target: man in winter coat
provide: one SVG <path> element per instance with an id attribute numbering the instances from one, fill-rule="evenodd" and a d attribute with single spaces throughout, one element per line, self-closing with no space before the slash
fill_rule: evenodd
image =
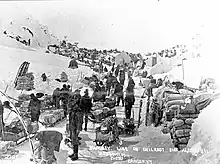
<path id="1" fill-rule="evenodd" d="M 96 86 L 94 89 L 94 91 L 92 96 L 93 102 L 96 102 L 101 100 L 102 98 L 102 93 L 100 89 L 101 88 Z"/>
<path id="2" fill-rule="evenodd" d="M 38 100 L 34 94 L 32 94 L 30 95 L 31 99 L 29 104 L 29 108 L 28 111 L 30 112 L 31 116 L 31 122 L 39 121 L 40 112 L 41 104 L 40 100 Z"/>
<path id="3" fill-rule="evenodd" d="M 117 105 L 115 106 L 119 106 L 120 102 L 121 99 L 122 101 L 122 106 L 124 106 L 124 101 L 123 90 L 123 86 L 119 83 L 117 83 L 115 89 L 114 94 L 117 98 Z"/>
<path id="4" fill-rule="evenodd" d="M 52 98 L 53 96 L 53 104 L 54 104 L 56 109 L 59 109 L 60 107 L 60 101 L 59 103 L 60 99 L 60 88 L 56 88 L 53 93 Z"/>
<path id="5" fill-rule="evenodd" d="M 111 94 L 110 93 L 110 89 L 111 91 L 113 77 L 111 72 L 110 72 L 108 77 L 107 78 L 106 85 L 107 95 Z"/>
<path id="6" fill-rule="evenodd" d="M 91 111 L 92 105 L 92 100 L 89 96 L 89 93 L 87 88 L 84 93 L 86 94 L 83 96 L 82 96 L 80 104 L 80 108 L 81 108 L 84 114 L 85 118 L 85 125 L 84 130 L 87 131 L 88 117 L 89 112 Z"/>
<path id="7" fill-rule="evenodd" d="M 111 71 L 113 73 L 115 69 L 115 63 L 113 63 Z"/>
<path id="8" fill-rule="evenodd" d="M 67 109 L 69 98 L 69 92 L 67 87 L 65 83 L 63 86 L 63 87 L 60 92 L 60 99 L 62 102 L 62 106 L 64 111 L 64 115 L 66 118 L 67 114 Z"/>
<path id="9" fill-rule="evenodd" d="M 128 75 L 128 87 L 132 89 L 133 91 L 135 84 L 135 83 L 131 75 L 129 73 Z"/>
<path id="10" fill-rule="evenodd" d="M 69 115 L 69 125 L 70 137 L 73 148 L 73 154 L 69 156 L 71 159 L 72 160 L 77 160 L 78 158 L 78 147 L 80 143 L 79 140 L 80 138 L 78 137 L 81 130 L 82 130 L 83 118 L 83 113 L 80 107 L 81 98 L 80 91 L 81 90 L 76 90 L 73 94 L 73 96 L 71 100 L 70 100 L 68 113 Z"/>
<path id="11" fill-rule="evenodd" d="M 105 101 L 107 94 L 106 89 L 102 81 L 101 80 L 99 84 L 100 84 L 101 100 L 102 102 L 106 102 Z"/>
<path id="12" fill-rule="evenodd" d="M 119 68 L 119 64 L 116 68 L 115 73 L 115 77 L 118 77 L 120 66 Z"/>
<path id="13" fill-rule="evenodd" d="M 125 77 L 125 71 L 124 70 L 120 70 L 119 76 L 119 80 L 121 85 L 124 85 Z"/>
<path id="14" fill-rule="evenodd" d="M 37 150 L 35 154 L 35 156 L 36 154 L 38 159 L 42 159 L 41 162 L 41 164 L 51 164 L 56 161 L 57 161 L 56 156 L 55 158 L 54 151 L 55 151 L 59 152 L 60 148 L 60 144 L 63 138 L 62 133 L 61 133 L 57 131 L 53 131 L 47 130 L 45 131 L 40 131 L 35 135 L 35 139 L 37 142 L 35 143 L 36 149 Z"/>
<path id="15" fill-rule="evenodd" d="M 126 91 L 125 102 L 125 115 L 126 119 L 130 119 L 131 115 L 131 111 L 132 107 L 133 106 L 135 101 L 134 92 L 132 88 L 128 87 Z"/>

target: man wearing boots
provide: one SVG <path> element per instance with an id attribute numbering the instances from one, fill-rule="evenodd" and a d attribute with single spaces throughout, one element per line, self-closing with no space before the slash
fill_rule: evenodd
<path id="1" fill-rule="evenodd" d="M 80 104 L 81 98 L 80 94 L 80 90 L 76 90 L 73 94 L 73 96 L 71 100 L 70 101 L 69 107 L 70 107 L 68 112 L 69 116 L 69 125 L 70 137 L 73 148 L 73 154 L 69 156 L 73 161 L 78 159 L 78 147 L 80 144 L 79 139 L 82 139 L 78 137 L 81 130 L 82 130 L 83 116 L 82 109 L 81 111 Z"/>
<path id="2" fill-rule="evenodd" d="M 131 111 L 132 107 L 133 106 L 135 101 L 134 92 L 132 87 L 128 87 L 126 90 L 125 103 L 125 113 L 126 119 L 130 119 L 131 115 Z"/>
<path id="3" fill-rule="evenodd" d="M 118 81 L 115 88 L 115 92 L 114 93 L 117 99 L 117 105 L 115 106 L 119 106 L 121 99 L 122 101 L 122 106 L 124 106 L 124 98 L 123 87 Z"/>
<path id="4" fill-rule="evenodd" d="M 92 100 L 89 96 L 89 93 L 87 88 L 84 93 L 86 94 L 83 96 L 82 96 L 80 104 L 80 108 L 81 108 L 84 114 L 85 118 L 85 125 L 84 130 L 87 131 L 88 117 L 89 112 L 91 111 L 92 105 Z"/>

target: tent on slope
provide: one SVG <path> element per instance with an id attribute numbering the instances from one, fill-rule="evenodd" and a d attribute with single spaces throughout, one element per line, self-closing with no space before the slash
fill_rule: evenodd
<path id="1" fill-rule="evenodd" d="M 166 73 L 172 70 L 172 66 L 167 62 L 164 60 L 161 61 L 154 66 L 149 70 L 150 75 L 161 74 Z"/>
<path id="2" fill-rule="evenodd" d="M 72 59 L 69 63 L 69 67 L 67 68 L 71 68 L 74 69 L 78 68 L 78 64 L 76 60 L 74 59 Z"/>
<path id="3" fill-rule="evenodd" d="M 118 65 L 123 65 L 127 63 L 129 65 L 130 65 L 132 61 L 131 57 L 125 52 L 123 52 L 119 54 L 115 57 L 115 64 Z"/>

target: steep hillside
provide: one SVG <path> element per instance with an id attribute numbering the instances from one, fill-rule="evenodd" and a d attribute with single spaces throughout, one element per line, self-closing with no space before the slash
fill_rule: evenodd
<path id="1" fill-rule="evenodd" d="M 43 48 L 47 47 L 48 44 L 57 44 L 59 41 L 49 30 L 47 26 L 43 25 L 37 20 L 36 20 L 30 15 L 24 12 L 17 9 L 14 11 L 9 12 L 8 16 L 3 20 L 1 29 L 0 34 L 0 44 L 3 45 L 16 48 L 29 49 L 36 49 Z"/>
<path id="2" fill-rule="evenodd" d="M 11 48 L 0 46 L 0 55 L 1 61 L 0 68 L 1 72 L 0 79 L 0 88 L 3 92 L 9 83 L 9 87 L 7 93 L 11 96 L 15 97 L 21 92 L 14 89 L 14 80 L 16 76 L 19 66 L 25 61 L 30 62 L 29 72 L 33 72 L 35 77 L 35 92 L 43 92 L 49 94 L 51 94 L 56 87 L 61 87 L 63 84 L 58 82 L 54 79 L 60 78 L 60 74 L 64 71 L 69 77 L 69 82 L 74 88 L 78 86 L 77 80 L 78 76 L 82 73 L 86 75 L 91 75 L 92 71 L 89 67 L 81 66 L 77 69 L 69 69 L 68 66 L 70 59 L 58 55 L 50 54 L 46 54 L 42 52 L 38 51 L 30 51 L 19 49 Z M 41 73 L 45 73 L 48 77 L 48 82 L 43 82 L 41 78 Z"/>

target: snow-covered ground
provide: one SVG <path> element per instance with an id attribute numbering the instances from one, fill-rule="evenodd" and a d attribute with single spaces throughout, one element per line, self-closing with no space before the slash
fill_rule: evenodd
<path id="1" fill-rule="evenodd" d="M 35 88 L 36 88 L 34 92 L 41 92 L 51 94 L 56 87 L 62 87 L 62 83 L 57 82 L 55 79 L 60 78 L 60 74 L 64 71 L 68 76 L 70 85 L 71 84 L 75 89 L 78 84 L 77 80 L 82 72 L 85 76 L 89 76 L 92 74 L 92 70 L 85 66 L 81 66 L 77 69 L 69 69 L 68 67 L 70 59 L 65 57 L 53 54 L 49 54 L 39 51 L 30 51 L 19 49 L 0 46 L 0 56 L 2 63 L 0 66 L 0 68 L 2 71 L 0 78 L 1 80 L 0 84 L 0 88 L 3 92 L 8 84 L 9 86 L 7 92 L 9 96 L 17 97 L 20 92 L 14 89 L 14 82 L 19 66 L 25 61 L 30 62 L 29 71 L 34 73 L 35 79 Z M 45 72 L 48 77 L 48 82 L 42 82 L 41 75 Z"/>

